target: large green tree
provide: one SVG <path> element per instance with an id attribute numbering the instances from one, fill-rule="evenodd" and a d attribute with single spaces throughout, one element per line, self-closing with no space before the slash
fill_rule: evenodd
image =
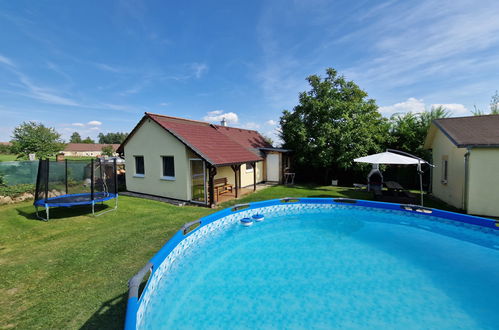
<path id="1" fill-rule="evenodd" d="M 73 143 L 81 143 L 82 141 L 82 139 L 79 133 L 78 132 L 74 132 L 74 134 L 73 132 L 70 138 L 70 141 L 68 142 Z"/>
<path id="2" fill-rule="evenodd" d="M 423 148 L 425 139 L 432 121 L 439 118 L 449 117 L 450 112 L 441 106 L 433 107 L 429 110 L 418 113 L 409 112 L 404 114 L 396 114 L 391 117 L 390 122 L 391 122 L 390 133 L 391 139 L 389 143 L 389 147 L 399 150 L 408 152 L 425 159 L 430 159 L 431 153 Z"/>
<path id="3" fill-rule="evenodd" d="M 300 93 L 298 105 L 291 111 L 284 110 L 280 122 L 280 136 L 283 142 L 283 147 L 293 149 L 295 165 L 303 170 L 320 172 L 324 181 L 328 182 L 334 175 L 335 171 L 347 169 L 351 166 L 354 158 L 380 151 L 388 138 L 389 123 L 378 111 L 378 107 L 373 99 L 368 99 L 368 94 L 352 81 L 347 80 L 333 69 L 329 67 L 324 78 L 316 75 L 309 76 L 307 80 L 310 85 L 310 90 Z"/>
<path id="4" fill-rule="evenodd" d="M 47 127 L 40 123 L 31 121 L 27 122 L 24 122 L 14 129 L 11 142 L 12 144 L 11 148 L 12 152 L 18 155 L 18 158 L 26 159 L 31 154 L 35 154 L 37 158 L 43 158 L 52 156 L 64 149 L 65 144 L 63 142 L 59 133 L 53 128 Z"/>
<path id="5" fill-rule="evenodd" d="M 100 133 L 98 134 L 99 143 L 104 144 L 121 144 L 125 139 L 128 135 L 128 133 L 123 132 L 119 132 L 113 133 L 111 132 L 106 134 Z"/>

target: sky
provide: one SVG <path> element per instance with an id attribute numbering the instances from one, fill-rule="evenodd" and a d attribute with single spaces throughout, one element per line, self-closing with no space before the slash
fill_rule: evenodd
<path id="1" fill-rule="evenodd" d="M 340 1 L 306 0 L 260 1 L 92 1 L 17 1 L 0 0 L 0 141 L 9 141 L 14 127 L 25 121 L 36 121 L 55 128 L 67 140 L 73 131 L 94 138 L 101 132 L 131 131 L 145 111 L 218 123 L 224 116 L 231 126 L 254 129 L 276 140 L 279 117 L 284 109 L 290 110 L 297 104 L 299 93 L 308 89 L 306 77 L 312 74 L 323 75 L 330 66 L 350 80 L 354 81 L 376 101 L 385 116 L 409 111 L 420 112 L 434 105 L 443 105 L 455 116 L 470 115 L 475 106 L 482 110 L 488 110 L 491 97 L 499 87 L 499 2 L 495 0 Z"/>

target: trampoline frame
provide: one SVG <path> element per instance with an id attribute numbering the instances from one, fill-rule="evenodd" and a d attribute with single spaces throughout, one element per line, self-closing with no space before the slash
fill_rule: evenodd
<path id="1" fill-rule="evenodd" d="M 45 221 L 49 221 L 49 211 L 50 207 L 68 207 L 86 205 L 91 205 L 92 212 L 92 216 L 96 217 L 112 211 L 115 211 L 118 207 L 118 194 L 111 194 L 110 193 L 111 197 L 106 197 L 101 200 L 92 200 L 88 202 L 64 203 L 60 203 L 58 206 L 55 202 L 52 206 L 51 203 L 43 203 L 42 205 L 38 205 L 35 201 L 34 207 L 35 205 L 35 212 L 38 219 Z M 111 200 L 109 199 L 115 199 L 115 204 L 113 208 L 96 213 L 95 212 L 95 204 L 100 203 L 103 205 L 105 201 Z M 46 216 L 45 218 L 39 215 L 39 211 L 38 208 L 42 206 L 45 210 Z M 83 194 L 73 194 L 76 195 L 87 195 L 87 193 Z M 51 199 L 57 197 L 51 197 L 53 198 L 46 199 L 45 202 Z M 61 205 L 63 204 L 73 204 L 71 205 Z"/>
<path id="2" fill-rule="evenodd" d="M 86 205 L 91 205 L 92 216 L 96 217 L 112 211 L 118 210 L 117 172 L 116 174 L 117 167 L 116 159 L 113 159 L 113 175 L 112 179 L 114 182 L 114 192 L 112 193 L 107 191 L 103 192 L 94 192 L 95 177 L 94 176 L 94 159 L 90 159 L 91 171 L 91 181 L 90 185 L 91 193 L 68 194 L 68 164 L 66 159 L 65 162 L 65 171 L 66 193 L 67 194 L 48 198 L 49 166 L 50 162 L 49 158 L 41 161 L 40 159 L 36 185 L 35 199 L 34 203 L 36 216 L 39 219 L 47 222 L 50 218 L 50 207 L 68 207 Z M 50 203 L 50 201 L 64 196 L 82 196 L 87 195 L 91 197 L 88 201 L 68 203 Z M 95 213 L 95 205 L 100 202 L 104 206 L 104 202 L 111 199 L 115 199 L 115 205 L 111 209 L 107 209 L 100 212 Z M 43 175 L 45 175 L 45 199 L 37 199 L 40 182 Z M 41 216 L 38 208 L 43 206 L 45 210 L 45 217 Z M 45 173 L 42 174 L 42 162 L 45 162 L 46 166 Z M 100 198 L 94 199 L 101 194 L 104 194 L 105 198 Z M 103 162 L 99 159 L 99 165 Z M 102 175 L 102 169 L 101 171 L 101 177 Z"/>

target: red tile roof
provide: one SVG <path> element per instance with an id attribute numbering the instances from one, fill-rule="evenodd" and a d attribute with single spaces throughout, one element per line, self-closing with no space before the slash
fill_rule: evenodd
<path id="1" fill-rule="evenodd" d="M 150 118 L 176 137 L 207 161 L 213 165 L 224 165 L 242 163 L 257 161 L 261 161 L 262 157 L 249 148 L 250 142 L 245 142 L 241 135 L 251 135 L 254 139 L 258 133 L 254 131 L 250 134 L 243 132 L 228 134 L 227 130 L 220 131 L 217 126 L 204 122 L 197 121 L 161 115 L 149 113 L 145 115 Z M 250 146 L 257 147 L 254 143 Z M 232 128 L 231 130 L 240 130 Z M 249 130 L 241 130 L 247 132 Z"/>
<path id="2" fill-rule="evenodd" d="M 77 143 L 68 143 L 65 148 L 64 151 L 77 152 L 84 152 L 101 151 L 103 147 L 110 145 L 112 146 L 114 151 L 116 151 L 120 145 L 118 144 L 97 144 Z"/>
<path id="3" fill-rule="evenodd" d="M 217 125 L 213 125 L 217 130 L 231 139 L 243 146 L 247 149 L 255 152 L 259 154 L 258 148 L 272 148 L 272 145 L 265 140 L 257 131 L 230 127 Z"/>

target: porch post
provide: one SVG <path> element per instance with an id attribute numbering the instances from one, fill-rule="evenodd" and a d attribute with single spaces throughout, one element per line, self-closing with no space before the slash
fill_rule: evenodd
<path id="1" fill-rule="evenodd" d="M 217 173 L 217 168 L 211 165 L 208 165 L 208 169 L 209 173 L 208 180 L 209 200 L 209 206 L 212 207 L 215 205 L 216 205 L 215 198 L 214 182 L 214 178 Z"/>
<path id="2" fill-rule="evenodd" d="M 254 162 L 250 164 L 253 166 L 253 190 L 256 191 L 256 162 Z"/>
<path id="3" fill-rule="evenodd" d="M 240 166 L 242 165 L 231 165 L 232 170 L 233 169 L 235 177 L 235 198 L 238 198 L 238 192 L 239 188 L 238 181 L 238 170 L 240 173 Z"/>

